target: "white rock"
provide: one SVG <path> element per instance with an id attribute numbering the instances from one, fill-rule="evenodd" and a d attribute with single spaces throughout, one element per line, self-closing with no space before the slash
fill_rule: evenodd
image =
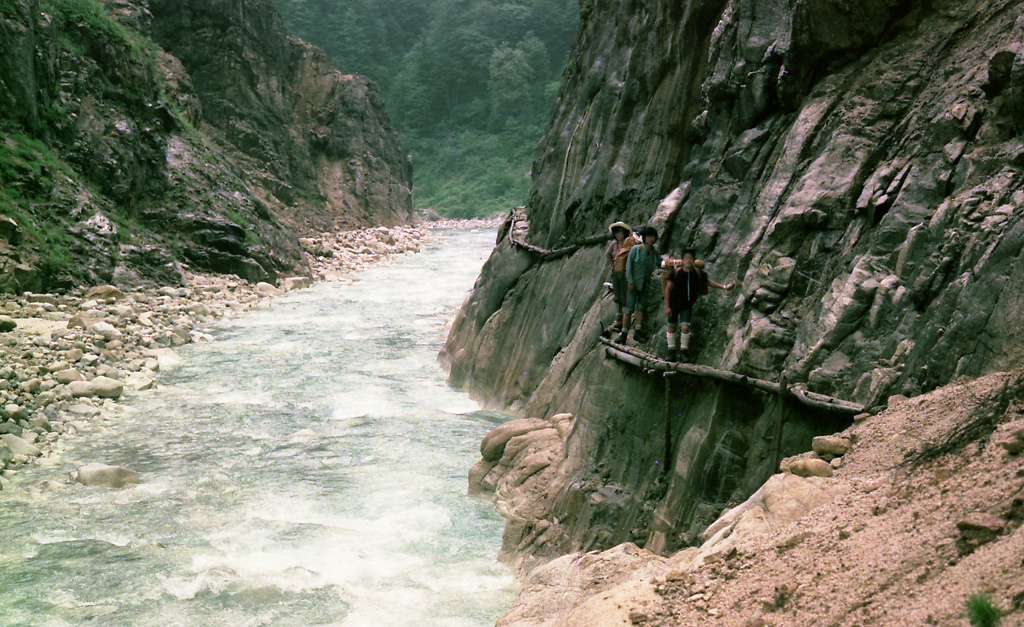
<path id="1" fill-rule="evenodd" d="M 86 329 L 90 325 L 102 321 L 104 315 L 102 312 L 92 311 L 83 311 L 69 318 L 67 325 L 67 329 L 78 328 Z"/>
<path id="2" fill-rule="evenodd" d="M 101 321 L 90 324 L 86 327 L 87 331 L 103 337 L 107 342 L 122 337 L 122 333 L 110 323 Z"/>
<path id="3" fill-rule="evenodd" d="M 13 420 L 18 421 L 25 419 L 27 415 L 23 407 L 17 404 L 12 403 L 5 406 L 4 410 L 9 418 Z"/>
<path id="4" fill-rule="evenodd" d="M 318 439 L 320 436 L 316 431 L 306 428 L 307 429 L 302 429 L 291 434 L 288 439 L 291 441 L 306 441 Z"/>
<path id="5" fill-rule="evenodd" d="M 104 376 L 98 376 L 90 382 L 92 386 L 94 394 L 103 398 L 118 398 L 122 395 L 124 387 L 123 383 L 115 379 Z"/>
<path id="6" fill-rule="evenodd" d="M 8 316 L 0 316 L 0 332 L 7 332 L 12 331 L 18 326 L 16 321 L 12 318 Z"/>
<path id="7" fill-rule="evenodd" d="M 14 455 L 37 456 L 41 455 L 40 449 L 13 434 L 8 433 L 0 436 L 3 443 L 11 450 Z"/>
<path id="8" fill-rule="evenodd" d="M 57 372 L 55 376 L 58 383 L 63 384 L 68 384 L 77 381 L 84 381 L 85 377 L 77 369 L 69 368 Z"/>
<path id="9" fill-rule="evenodd" d="M 130 389 L 137 390 L 147 390 L 152 388 L 154 383 L 154 379 L 139 372 L 132 372 L 127 377 L 126 384 Z"/>
<path id="10" fill-rule="evenodd" d="M 167 371 L 176 368 L 181 365 L 184 361 L 178 353 L 172 349 L 167 348 L 161 349 L 148 349 L 144 352 L 144 356 L 153 358 L 157 360 L 157 369 L 161 371 Z"/>
<path id="11" fill-rule="evenodd" d="M 119 488 L 131 484 L 137 484 L 141 481 L 138 473 L 127 468 L 99 463 L 91 463 L 77 469 L 72 475 L 75 481 L 87 486 L 104 486 L 114 488 Z"/>
<path id="12" fill-rule="evenodd" d="M 256 284 L 255 289 L 260 292 L 269 296 L 281 296 L 284 292 L 276 287 L 268 283 L 264 282 L 260 282 Z"/>
<path id="13" fill-rule="evenodd" d="M 124 293 L 116 287 L 108 285 L 102 285 L 91 288 L 85 293 L 85 299 L 114 300 L 121 300 L 125 298 Z"/>
<path id="14" fill-rule="evenodd" d="M 94 394 L 92 383 L 88 381 L 73 381 L 67 384 L 67 388 L 73 398 L 77 398 L 91 396 Z"/>

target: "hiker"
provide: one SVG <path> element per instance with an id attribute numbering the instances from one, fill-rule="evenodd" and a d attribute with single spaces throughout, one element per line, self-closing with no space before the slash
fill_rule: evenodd
<path id="1" fill-rule="evenodd" d="M 667 336 L 669 361 L 677 361 L 677 337 L 679 341 L 678 350 L 684 352 L 688 350 L 690 337 L 690 325 L 692 317 L 692 309 L 700 295 L 707 294 L 708 287 L 726 290 L 731 290 L 735 285 L 735 281 L 725 285 L 710 280 L 704 269 L 704 263 L 696 259 L 696 255 L 694 249 L 685 249 L 680 260 L 666 259 L 666 269 L 663 275 L 663 287 L 666 317 L 668 317 Z M 680 332 L 677 335 L 677 326 Z"/>
<path id="2" fill-rule="evenodd" d="M 610 225 L 609 229 L 613 236 L 613 240 L 609 244 L 605 252 L 611 271 L 610 279 L 613 297 L 617 310 L 617 317 L 610 330 L 614 332 L 621 331 L 623 320 L 623 310 L 626 303 L 627 283 L 625 276 L 628 253 L 638 242 L 631 236 L 631 227 L 623 222 L 619 221 Z"/>
<path id="3" fill-rule="evenodd" d="M 641 230 L 642 244 L 632 248 L 627 256 L 626 269 L 627 290 L 622 332 L 615 341 L 620 344 L 624 344 L 628 338 L 628 334 L 633 322 L 638 326 L 633 338 L 638 342 L 643 343 L 647 339 L 642 333 L 641 327 L 643 320 L 643 307 L 644 297 L 652 281 L 652 273 L 660 266 L 660 253 L 654 248 L 658 238 L 658 232 L 654 227 L 648 226 Z"/>

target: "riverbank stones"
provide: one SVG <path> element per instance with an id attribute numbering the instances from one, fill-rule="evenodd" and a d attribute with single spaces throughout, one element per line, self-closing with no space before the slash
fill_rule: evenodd
<path id="1" fill-rule="evenodd" d="M 0 315 L 0 332 L 8 332 L 12 331 L 17 328 L 17 322 L 13 318 L 4 315 Z"/>

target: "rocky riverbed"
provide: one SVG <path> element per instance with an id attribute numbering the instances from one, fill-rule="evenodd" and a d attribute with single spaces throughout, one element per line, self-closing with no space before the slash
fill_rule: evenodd
<path id="1" fill-rule="evenodd" d="M 194 274 L 182 267 L 182 285 L 123 291 L 111 285 L 81 287 L 65 294 L 0 295 L 0 464 L 0 487 L 28 463 L 55 464 L 64 448 L 64 439 L 112 417 L 119 398 L 152 388 L 159 373 L 182 363 L 176 348 L 189 343 L 214 340 L 200 327 L 220 317 L 239 315 L 271 297 L 312 285 L 315 280 L 345 280 L 346 274 L 383 262 L 394 255 L 417 253 L 429 230 L 425 227 L 374 228 L 323 235 L 302 240 L 311 275 L 283 278 L 275 285 L 260 283 L 252 284 L 231 275 Z M 80 482 L 116 486 L 139 481 L 129 469 L 91 468 L 86 466 L 76 474 Z M 446 222 L 436 226 L 456 226 Z"/>

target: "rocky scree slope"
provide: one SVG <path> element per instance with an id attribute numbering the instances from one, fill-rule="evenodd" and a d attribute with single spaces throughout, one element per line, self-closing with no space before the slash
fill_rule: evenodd
<path id="1" fill-rule="evenodd" d="M 125 0 L 6 0 L 0 6 L 0 290 L 9 292 L 59 290 L 75 285 L 182 284 L 180 262 L 197 270 L 236 274 L 252 282 L 308 272 L 308 260 L 297 242 L 298 236 L 357 226 L 408 221 L 411 209 L 411 172 L 373 83 L 333 70 L 322 52 L 287 36 L 271 4 L 252 0 L 174 5 Z"/>
<path id="2" fill-rule="evenodd" d="M 1024 206 L 1024 3 L 1011 1 L 866 2 L 741 0 L 628 2 L 597 0 L 585 3 L 585 16 L 549 127 L 535 154 L 534 180 L 520 235 L 535 245 L 554 250 L 605 229 L 614 219 L 660 227 L 663 251 L 695 246 L 717 281 L 738 280 L 735 292 L 713 291 L 698 304 L 691 352 L 699 363 L 789 383 L 877 407 L 893 395 L 915 396 L 960 377 L 1012 368 L 1023 355 Z M 597 340 L 599 323 L 611 321 L 614 307 L 601 285 L 606 270 L 600 245 L 550 262 L 510 244 L 506 228 L 452 329 L 445 354 L 453 384 L 470 386 L 481 398 L 543 419 L 569 412 L 574 420 L 549 474 L 509 511 L 503 553 L 526 570 L 554 556 L 633 542 L 664 553 L 693 544 L 724 507 L 744 501 L 771 474 L 775 447 L 787 456 L 808 450 L 812 436 L 842 429 L 844 419 L 786 406 L 781 439 L 774 439 L 775 400 L 729 386 L 679 378 L 669 392 L 669 472 L 664 474 L 665 383 L 604 359 Z M 665 320 L 652 297 L 646 331 L 659 332 Z M 658 353 L 665 345 L 660 331 L 645 348 Z"/>
<path id="3" fill-rule="evenodd" d="M 788 472 L 774 475 L 748 500 L 723 514 L 703 535 L 703 544 L 664 558 L 627 543 L 599 553 L 572 553 L 532 571 L 516 604 L 498 622 L 499 627 L 527 627 L 640 625 L 651 627 L 715 625 L 725 627 L 884 625 L 979 625 L 967 620 L 966 601 L 976 594 L 985 598 L 1002 614 L 1000 625 L 1019 625 L 1024 614 L 1024 565 L 1020 561 L 1024 540 L 1024 415 L 1024 372 L 1019 370 L 952 384 L 918 397 L 894 401 L 887 409 L 834 436 L 816 439 L 814 449 L 843 444 L 834 477 L 802 477 Z"/>

